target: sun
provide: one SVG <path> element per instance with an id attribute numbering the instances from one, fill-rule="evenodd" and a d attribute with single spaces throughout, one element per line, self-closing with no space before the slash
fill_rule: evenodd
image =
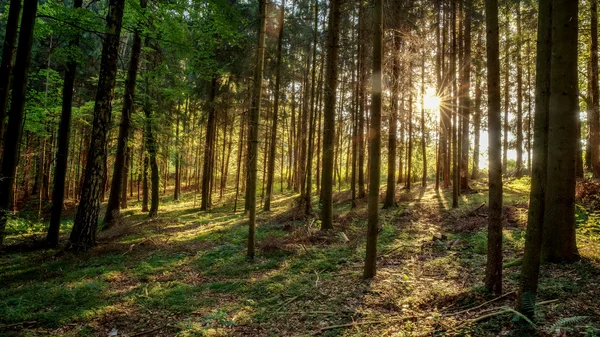
<path id="1" fill-rule="evenodd" d="M 441 98 L 436 95 L 436 91 L 432 88 L 428 88 L 425 93 L 424 100 L 424 108 L 428 110 L 438 110 L 440 106 L 441 102 Z"/>

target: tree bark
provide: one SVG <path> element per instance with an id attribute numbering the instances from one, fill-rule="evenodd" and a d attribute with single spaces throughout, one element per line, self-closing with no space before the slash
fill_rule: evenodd
<path id="1" fill-rule="evenodd" d="M 368 221 L 366 255 L 363 277 L 367 279 L 373 278 L 376 274 L 377 248 L 377 239 L 379 228 L 379 197 L 380 177 L 381 155 L 381 120 L 382 98 L 382 73 L 383 39 L 383 11 L 382 0 L 374 0 L 373 17 L 373 77 L 371 106 L 372 108 L 369 135 L 370 142 L 369 147 L 370 153 L 369 166 L 369 176 L 370 182 L 369 186 L 368 209 Z"/>
<path id="2" fill-rule="evenodd" d="M 327 48 L 326 75 L 324 93 L 324 103 L 323 148 L 322 193 L 322 230 L 329 230 L 333 229 L 333 184 L 334 154 L 334 144 L 336 137 L 335 123 L 337 86 L 338 86 L 338 66 L 339 44 L 341 13 L 341 0 L 331 0 L 329 3 L 329 17 L 327 41 L 326 50 Z"/>
<path id="3" fill-rule="evenodd" d="M 539 1 L 536 67 L 535 108 L 533 149 L 534 154 L 533 159 L 531 177 L 531 185 L 525 246 L 521 269 L 519 296 L 519 311 L 531 318 L 534 317 L 535 306 L 530 305 L 535 302 L 538 284 L 545 209 L 545 198 L 547 175 L 548 141 L 548 129 L 550 86 L 552 38 L 552 8 L 551 0 Z"/>
<path id="4" fill-rule="evenodd" d="M 502 225 L 501 221 L 502 209 L 502 172 L 501 149 L 501 122 L 500 113 L 501 109 L 500 94 L 500 72 L 499 49 L 498 0 L 486 0 L 486 40 L 488 80 L 488 133 L 489 155 L 489 186 L 488 243 L 485 288 L 499 295 L 502 291 Z"/>
<path id="5" fill-rule="evenodd" d="M 247 257 L 252 260 L 255 255 L 255 240 L 256 218 L 256 183 L 257 179 L 258 141 L 259 125 L 262 96 L 262 88 L 264 65 L 266 18 L 266 0 L 259 0 L 260 23 L 257 41 L 257 55 L 252 102 L 249 112 L 248 125 L 248 145 L 249 167 L 249 173 L 247 178 L 249 222 L 249 232 L 247 250 Z"/>
<path id="6" fill-rule="evenodd" d="M 276 73 L 276 78 L 274 96 L 274 105 L 273 109 L 271 137 L 269 153 L 268 168 L 266 193 L 263 211 L 271 211 L 271 197 L 273 190 L 274 173 L 275 169 L 276 150 L 279 107 L 281 75 L 282 53 L 285 6 L 285 0 L 282 0 L 280 11 L 280 15 L 277 50 Z M 283 164 L 281 174 L 283 175 Z"/>
<path id="7" fill-rule="evenodd" d="M 400 55 L 393 55 L 392 74 L 392 88 L 390 108 L 388 147 L 388 165 L 386 194 L 383 208 L 389 208 L 395 206 L 396 174 L 396 156 L 397 134 L 398 98 L 399 100 L 400 82 Z M 400 50 L 401 43 L 400 38 L 397 34 L 394 34 L 392 38 L 395 50 Z"/>
<path id="8" fill-rule="evenodd" d="M 597 0 L 591 0 L 591 46 L 590 50 L 591 60 L 591 89 L 592 105 L 591 114 L 588 118 L 590 136 L 591 152 L 590 150 L 591 168 L 594 178 L 600 178 L 600 94 L 598 84 L 598 11 Z"/>
<path id="9" fill-rule="evenodd" d="M 134 34 L 130 61 L 126 80 L 118 139 L 117 148 L 109 197 L 102 230 L 105 230 L 115 225 L 120 219 L 121 198 L 122 190 L 127 188 L 124 184 L 127 174 L 126 170 L 128 151 L 128 139 L 130 134 L 131 116 L 133 108 L 133 102 L 135 94 L 136 82 L 141 51 L 141 39 L 139 29 L 135 29 Z M 140 0 L 140 6 L 143 10 L 146 6 L 146 0 Z"/>
<path id="10" fill-rule="evenodd" d="M 30 63 L 36 12 L 38 4 L 37 0 L 25 0 L 19 36 L 19 46 L 16 54 L 17 58 L 13 75 L 13 82 L 9 120 L 3 146 L 2 159 L 2 165 L 0 171 L 0 192 L 0 246 L 2 246 L 4 241 L 6 224 L 11 210 L 9 209 L 13 198 L 16 169 L 19 157 L 19 150 L 24 120 L 23 116 L 26 97 L 26 89 Z"/>
<path id="11" fill-rule="evenodd" d="M 13 66 L 13 57 L 16 46 L 16 42 L 18 26 L 18 22 L 21 9 L 21 0 L 10 0 L 5 30 L 4 42 L 2 52 L 2 60 L 0 66 L 0 146 L 3 144 L 4 136 L 5 124 L 11 75 Z"/>
<path id="12" fill-rule="evenodd" d="M 577 58 L 578 18 L 578 2 L 566 0 L 552 0 L 552 38 L 550 100 L 548 134 L 547 183 L 546 187 L 545 200 L 546 205 L 552 207 L 545 207 L 544 224 L 542 247 L 542 260 L 550 262 L 570 262 L 578 259 L 575 234 L 575 171 L 576 160 L 575 156 L 579 155 L 577 140 L 578 126 L 578 81 Z"/>
<path id="13" fill-rule="evenodd" d="M 53 248 L 57 246 L 59 236 L 61 216 L 64 202 L 65 190 L 65 182 L 67 167 L 69 146 L 70 128 L 72 112 L 73 90 L 76 73 L 77 63 L 75 60 L 70 60 L 67 64 L 67 68 L 65 73 L 62 96 L 62 103 L 61 116 L 58 133 L 58 148 L 56 154 L 56 164 L 54 176 L 54 183 L 53 187 L 51 215 L 46 241 L 47 246 Z M 78 48 L 79 42 L 79 35 L 77 32 L 68 44 L 72 48 Z M 74 9 L 78 9 L 82 7 L 83 0 L 75 0 L 73 5 Z"/>

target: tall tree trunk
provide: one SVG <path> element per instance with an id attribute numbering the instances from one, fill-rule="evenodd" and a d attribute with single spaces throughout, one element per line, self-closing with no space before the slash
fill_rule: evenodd
<path id="1" fill-rule="evenodd" d="M 468 183 L 468 179 L 469 137 L 469 127 L 471 108 L 471 100 L 470 96 L 471 82 L 471 36 L 472 0 L 465 0 L 465 21 L 464 44 L 464 58 L 462 68 L 462 79 L 461 83 L 462 89 L 462 143 L 461 148 L 462 152 L 461 156 L 460 175 L 460 186 L 461 190 L 466 190 L 469 188 Z"/>
<path id="2" fill-rule="evenodd" d="M 127 176 L 126 167 L 128 139 L 130 133 L 131 115 L 133 108 L 133 103 L 134 97 L 141 50 L 141 38 L 138 28 L 134 32 L 131 56 L 125 87 L 125 91 L 123 99 L 123 103 L 117 148 L 109 197 L 105 214 L 103 230 L 110 228 L 120 219 L 120 202 L 122 191 L 127 186 L 123 184 Z M 140 7 L 145 9 L 147 0 L 140 0 Z"/>
<path id="3" fill-rule="evenodd" d="M 473 156 L 473 165 L 471 177 L 472 180 L 478 179 L 479 175 L 480 146 L 480 142 L 481 116 L 481 103 L 482 99 L 481 78 L 481 61 L 477 61 L 475 68 L 475 95 L 474 114 L 473 119 L 474 133 Z M 481 43 L 481 36 L 478 40 L 478 43 Z"/>
<path id="4" fill-rule="evenodd" d="M 249 166 L 249 173 L 247 178 L 249 221 L 249 231 L 247 251 L 247 257 L 254 260 L 255 252 L 256 205 L 256 190 L 258 150 L 258 141 L 259 125 L 262 95 L 262 88 L 264 65 L 266 18 L 266 0 L 259 0 L 260 23 L 257 42 L 257 55 L 252 102 L 249 112 L 248 125 L 248 146 Z"/>
<path id="5" fill-rule="evenodd" d="M 545 207 L 544 224 L 542 247 L 542 259 L 551 262 L 573 261 L 578 258 L 575 233 L 575 171 L 576 159 L 572 156 L 579 156 L 577 139 L 578 127 L 578 82 L 577 57 L 578 19 L 578 2 L 566 0 L 552 0 L 552 45 L 550 99 L 548 133 L 547 186 L 546 184 L 545 204 L 552 207 Z"/>
<path id="6" fill-rule="evenodd" d="M 421 77 L 421 121 L 420 125 L 421 133 L 421 148 L 423 165 L 422 168 L 422 187 L 426 187 L 427 181 L 427 164 L 426 141 L 425 113 L 425 58 L 426 56 L 424 52 L 422 56 Z"/>
<path id="7" fill-rule="evenodd" d="M 311 79 L 310 102 L 310 113 L 308 127 L 308 144 L 306 161 L 305 166 L 305 192 L 302 204 L 304 208 L 304 214 L 308 216 L 312 211 L 312 175 L 314 144 L 313 140 L 314 138 L 316 113 L 315 98 L 316 98 L 317 72 L 316 74 L 317 64 L 316 60 L 317 56 L 318 32 L 318 15 L 319 11 L 318 0 L 315 0 L 314 9 L 313 45 L 312 54 L 312 65 L 311 69 L 312 73 Z"/>
<path id="8" fill-rule="evenodd" d="M 371 119 L 369 133 L 369 150 L 370 155 L 369 164 L 369 176 L 368 219 L 367 240 L 365 264 L 363 276 L 366 280 L 372 278 L 376 275 L 377 247 L 377 239 L 379 228 L 379 198 L 381 155 L 381 121 L 382 99 L 382 68 L 383 46 L 383 11 L 382 0 L 374 0 L 373 19 L 373 60 L 371 112 Z"/>
<path id="9" fill-rule="evenodd" d="M 329 17 L 327 41 L 327 45 L 326 77 L 324 91 L 324 104 L 323 145 L 322 195 L 322 230 L 328 230 L 333 229 L 333 187 L 334 145 L 336 133 L 335 128 L 335 116 L 336 100 L 338 81 L 338 66 L 339 44 L 341 13 L 341 0 L 331 0 L 329 3 Z"/>
<path id="10" fill-rule="evenodd" d="M 501 149 L 501 129 L 500 75 L 499 46 L 498 0 L 486 0 L 486 38 L 488 85 L 488 128 L 489 160 L 489 187 L 488 242 L 485 287 L 489 290 L 499 295 L 502 291 L 502 224 L 501 220 L 502 210 L 502 172 Z"/>
<path id="11" fill-rule="evenodd" d="M 282 0 L 280 11 L 280 16 L 277 51 L 276 72 L 276 76 L 274 104 L 270 146 L 269 155 L 266 194 L 264 208 L 265 211 L 270 211 L 271 207 L 271 195 L 273 191 L 273 186 L 275 166 L 277 132 L 279 107 L 281 75 L 282 54 L 283 38 L 283 32 L 285 8 L 285 0 Z M 283 165 L 282 167 L 282 176 L 283 174 Z"/>
<path id="12" fill-rule="evenodd" d="M 77 63 L 74 59 L 67 63 L 67 68 L 65 73 L 62 96 L 62 103 L 61 116 L 58 134 L 58 148 L 56 154 L 56 162 L 52 200 L 51 216 L 46 239 L 46 243 L 48 247 L 56 247 L 58 243 L 61 217 L 65 193 L 65 182 L 67 167 L 69 146 L 70 128 L 72 112 L 73 89 L 75 80 Z M 68 44 L 72 48 L 78 48 L 79 40 L 79 35 L 77 32 Z M 82 7 L 83 0 L 74 0 L 74 9 L 78 9 Z"/>
<path id="13" fill-rule="evenodd" d="M 4 133 L 10 83 L 11 74 L 13 65 L 13 58 L 16 45 L 17 32 L 18 28 L 18 21 L 21 9 L 21 0 L 10 0 L 5 30 L 4 42 L 2 52 L 2 60 L 0 66 L 0 145 L 1 147 L 4 139 Z"/>
<path id="14" fill-rule="evenodd" d="M 590 50 L 591 60 L 591 89 L 592 105 L 591 114 L 588 118 L 588 121 L 590 133 L 590 141 L 591 149 L 590 154 L 591 166 L 591 170 L 595 178 L 600 178 L 600 94 L 598 84 L 598 9 L 597 0 L 591 0 L 591 46 Z"/>
<path id="15" fill-rule="evenodd" d="M 19 46 L 17 50 L 17 57 L 13 77 L 13 82 L 9 122 L 7 126 L 7 132 L 4 139 L 2 165 L 0 171 L 0 176 L 4 178 L 0 180 L 0 246 L 3 245 L 6 225 L 10 211 L 10 207 L 12 200 L 16 171 L 19 155 L 19 147 L 21 139 L 25 101 L 27 81 L 30 63 L 36 12 L 38 4 L 37 0 L 25 0 L 20 32 L 19 35 Z"/>
<path id="16" fill-rule="evenodd" d="M 390 108 L 389 128 L 388 149 L 388 164 L 387 181 L 386 194 L 383 208 L 389 208 L 395 206 L 396 174 L 396 156 L 397 134 L 398 99 L 400 88 L 400 55 L 393 55 L 392 74 L 392 88 Z M 399 50 L 401 42 L 397 33 L 392 36 L 395 50 Z"/>
<path id="17" fill-rule="evenodd" d="M 358 198 L 363 198 L 366 196 L 364 171 L 365 159 L 365 118 L 366 96 L 366 59 L 366 49 L 365 45 L 366 40 L 365 33 L 366 29 L 365 14 L 365 5 L 362 3 L 359 4 L 359 32 L 358 36 L 359 44 L 359 84 L 359 101 L 358 124 Z"/>
<path id="18" fill-rule="evenodd" d="M 510 18 L 510 4 L 506 2 L 506 18 L 505 31 L 506 33 L 504 47 L 505 60 L 504 79 L 504 108 L 502 150 L 503 148 L 502 157 L 502 172 L 507 175 L 507 166 L 509 145 L 508 141 L 509 123 L 510 89 Z"/>
<path id="19" fill-rule="evenodd" d="M 208 111 L 208 119 L 206 133 L 202 180 L 201 199 L 202 197 L 200 210 L 208 210 L 210 207 L 210 199 L 211 187 L 210 183 L 213 171 L 214 164 L 213 160 L 215 147 L 216 121 L 216 115 L 215 102 L 217 87 L 217 78 L 215 75 L 211 81 L 211 88 L 209 101 L 211 102 Z"/>
<path id="20" fill-rule="evenodd" d="M 456 70 L 457 56 L 457 24 L 456 20 L 457 14 L 456 1 L 452 0 L 452 5 L 451 35 L 452 43 L 452 52 L 450 58 L 450 77 L 452 84 L 452 123 L 451 138 L 452 182 L 453 195 L 452 202 L 452 208 L 458 208 L 459 183 L 458 152 L 458 116 L 459 112 L 458 99 L 459 94 L 458 90 Z"/>
<path id="21" fill-rule="evenodd" d="M 100 73 L 94 111 L 91 142 L 89 148 L 87 161 L 80 203 L 78 207 L 69 241 L 68 248 L 76 250 L 85 250 L 96 245 L 96 234 L 100 209 L 100 201 L 106 169 L 106 160 L 107 136 L 110 126 L 110 119 L 112 111 L 112 102 L 117 73 L 118 51 L 124 6 L 124 0 L 110 0 L 107 18 L 107 33 L 104 39 Z"/>
<path id="22" fill-rule="evenodd" d="M 516 170 L 515 177 L 520 178 L 523 174 L 523 132 L 522 128 L 523 120 L 523 69 L 521 53 L 522 36 L 521 1 L 518 0 L 516 4 L 516 19 L 517 27 L 516 48 L 517 46 L 516 55 L 517 77 L 517 110 L 516 141 Z"/>
<path id="23" fill-rule="evenodd" d="M 535 302 L 538 284 L 542 241 L 544 226 L 545 203 L 548 157 L 548 127 L 551 69 L 552 30 L 552 6 L 551 1 L 540 1 L 538 13 L 537 49 L 536 64 L 535 111 L 534 126 L 533 159 L 531 177 L 531 185 L 524 253 L 522 261 L 519 294 L 519 310 L 530 318 L 534 317 L 535 306 L 530 305 Z"/>

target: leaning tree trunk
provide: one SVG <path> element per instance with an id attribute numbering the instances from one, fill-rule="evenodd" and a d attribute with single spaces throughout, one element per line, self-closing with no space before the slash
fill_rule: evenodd
<path id="1" fill-rule="evenodd" d="M 13 58 L 16 45 L 17 32 L 18 28 L 18 21 L 21 8 L 21 0 L 10 0 L 8 13 L 5 30 L 5 36 L 2 53 L 2 61 L 0 65 L 0 147 L 3 141 L 7 108 L 11 74 L 13 65 Z"/>
<path id="2" fill-rule="evenodd" d="M 487 33 L 486 40 L 488 81 L 488 133 L 489 155 L 489 193 L 488 236 L 488 246 L 485 285 L 487 289 L 497 294 L 502 293 L 502 225 L 501 221 L 502 207 L 502 171 L 501 148 L 501 125 L 500 79 L 499 42 L 498 9 L 498 0 L 486 0 L 486 25 Z"/>
<path id="3" fill-rule="evenodd" d="M 552 27 L 551 1 L 539 1 L 538 20 L 536 71 L 535 104 L 533 151 L 534 152 L 531 176 L 531 185 L 525 246 L 521 269 L 519 296 L 519 310 L 530 318 L 534 317 L 535 306 L 530 304 L 535 303 L 538 285 L 540 262 L 540 256 L 543 233 L 545 206 L 545 193 L 547 174 L 548 142 L 548 127 L 551 65 Z"/>
<path id="4" fill-rule="evenodd" d="M 549 207 L 545 207 L 542 249 L 542 259 L 551 262 L 571 262 L 578 258 L 575 233 L 575 210 L 576 158 L 579 154 L 577 141 L 578 125 L 578 75 L 577 71 L 578 2 L 567 0 L 552 0 L 552 36 L 550 101 L 548 131 L 547 186 L 546 187 L 545 202 Z"/>
<path id="5" fill-rule="evenodd" d="M 259 0 L 260 23 L 257 42 L 257 53 L 252 102 L 249 112 L 248 125 L 248 139 L 249 173 L 247 177 L 247 189 L 249 220 L 249 230 L 247 250 L 247 257 L 254 260 L 255 252 L 256 209 L 257 162 L 258 158 L 258 141 L 259 125 L 262 96 L 262 87 L 264 67 L 265 42 L 266 28 L 266 0 Z"/>
<path id="6" fill-rule="evenodd" d="M 110 126 L 110 120 L 112 109 L 112 103 L 117 73 L 118 59 L 118 51 L 124 6 L 124 0 L 110 0 L 107 18 L 107 32 L 104 39 L 100 72 L 94 110 L 94 115 L 91 140 L 89 148 L 85 173 L 79 206 L 75 218 L 68 245 L 69 249 L 84 250 L 96 246 L 96 234 L 100 209 L 100 198 L 102 193 L 106 168 L 107 144 L 107 137 Z"/>
<path id="7" fill-rule="evenodd" d="M 3 244 L 5 233 L 4 233 L 10 210 L 10 206 L 12 199 L 16 172 L 16 168 L 19 156 L 19 148 L 23 126 L 24 116 L 24 109 L 26 97 L 26 91 L 35 22 L 35 18 L 38 4 L 37 0 L 25 0 L 23 14 L 21 22 L 21 29 L 19 35 L 19 46 L 17 50 L 17 57 L 13 77 L 13 83 L 10 112 L 10 118 L 7 127 L 7 131 L 4 142 L 2 164 L 0 172 L 0 212 L 0 246 L 4 245 Z"/>
<path id="8" fill-rule="evenodd" d="M 125 87 L 121 119 L 119 130 L 117 149 L 114 165 L 113 174 L 107 208 L 104 219 L 103 231 L 116 224 L 120 217 L 120 200 L 122 192 L 121 190 L 126 188 L 123 182 L 127 175 L 126 168 L 128 138 L 130 133 L 130 122 L 135 90 L 141 50 L 141 39 L 139 29 L 136 29 L 134 32 L 131 56 Z M 146 0 L 140 0 L 141 9 L 146 7 Z"/>
<path id="9" fill-rule="evenodd" d="M 379 227 L 379 197 L 380 177 L 381 155 L 381 121 L 382 99 L 382 76 L 381 72 L 382 68 L 383 44 L 383 11 L 382 0 L 374 0 L 373 19 L 373 68 L 372 101 L 371 105 L 372 109 L 369 135 L 370 143 L 369 176 L 370 182 L 369 186 L 368 209 L 368 221 L 366 255 L 363 277 L 367 279 L 373 278 L 376 274 L 377 248 L 377 239 Z"/>
<path id="10" fill-rule="evenodd" d="M 335 113 L 338 79 L 338 66 L 339 44 L 341 13 L 341 0 L 331 0 L 329 3 L 329 17 L 327 43 L 327 54 L 326 75 L 324 98 L 323 150 L 322 191 L 322 230 L 328 230 L 333 229 L 333 178 L 335 131 Z"/>
<path id="11" fill-rule="evenodd" d="M 285 11 L 285 0 L 282 0 L 281 7 L 277 50 L 276 73 L 276 79 L 274 95 L 274 105 L 273 109 L 271 137 L 269 153 L 268 167 L 267 180 L 266 193 L 264 205 L 264 211 L 270 211 L 271 207 L 271 198 L 273 189 L 274 173 L 275 169 L 276 145 L 278 121 L 281 75 L 282 54 L 283 38 L 284 15 Z M 281 174 L 283 177 L 283 162 L 282 164 Z"/>
<path id="12" fill-rule="evenodd" d="M 76 74 L 77 62 L 72 59 L 67 64 L 67 68 L 65 73 L 62 96 L 62 103 L 61 116 L 58 133 L 58 146 L 56 154 L 56 165 L 54 175 L 54 183 L 52 197 L 52 205 L 50 222 L 47 234 L 46 243 L 48 247 L 56 247 L 58 243 L 61 216 L 63 207 L 65 191 L 65 183 L 69 146 L 70 128 L 72 112 L 73 89 Z M 70 48 L 78 48 L 79 42 L 79 33 L 76 32 L 69 44 Z M 83 0 L 74 0 L 74 8 L 77 9 L 82 7 Z"/>

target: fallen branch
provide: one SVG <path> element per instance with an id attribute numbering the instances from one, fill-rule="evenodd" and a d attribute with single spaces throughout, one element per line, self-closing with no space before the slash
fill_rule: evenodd
<path id="1" fill-rule="evenodd" d="M 447 314 L 442 315 L 442 317 L 453 316 L 463 313 L 478 309 L 488 304 L 499 300 L 508 296 L 516 293 L 516 291 L 512 291 L 512 292 L 507 293 L 488 301 L 481 304 L 480 305 L 453 313 Z"/>
<path id="2" fill-rule="evenodd" d="M 36 321 L 24 321 L 22 322 L 9 324 L 0 326 L 0 330 L 1 330 L 12 327 L 23 325 L 30 325 L 35 324 L 38 322 Z"/>

